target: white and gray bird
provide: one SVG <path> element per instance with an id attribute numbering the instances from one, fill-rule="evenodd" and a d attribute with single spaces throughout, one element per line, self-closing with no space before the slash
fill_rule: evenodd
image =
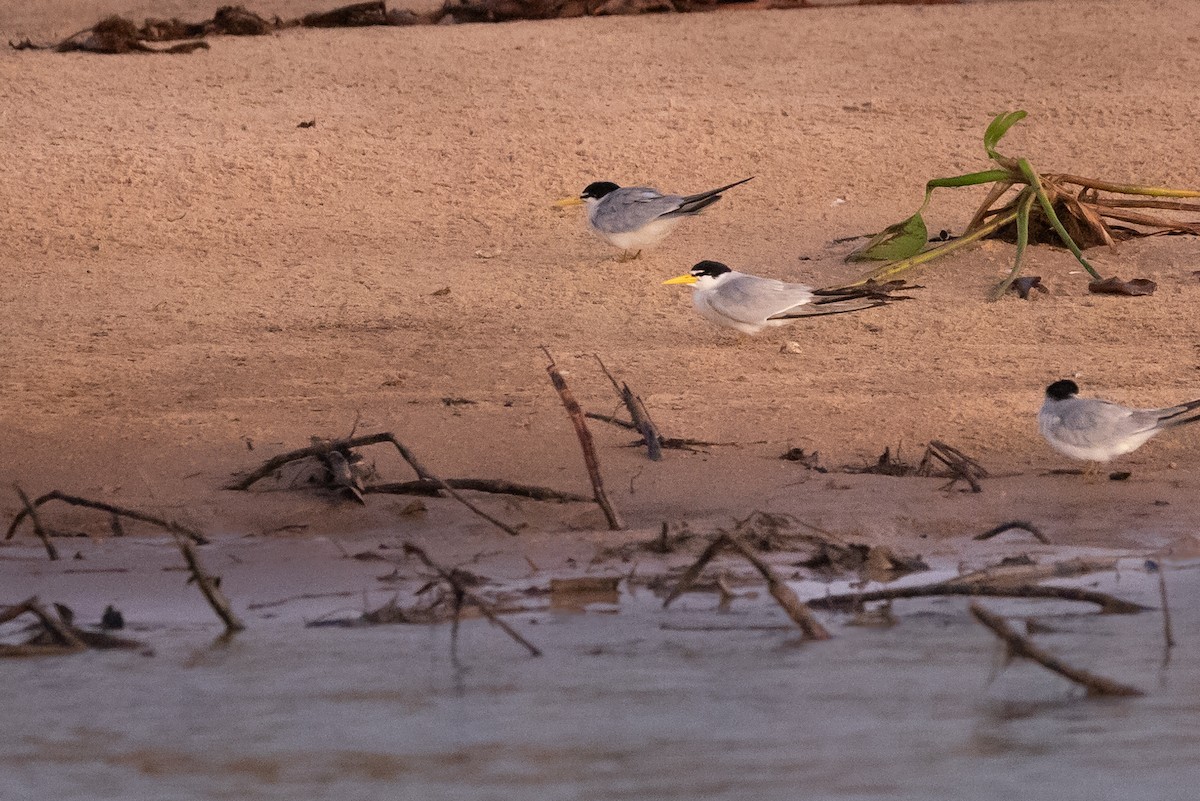
<path id="1" fill-rule="evenodd" d="M 661 193 L 655 189 L 647 187 L 621 187 L 611 182 L 593 182 L 586 187 L 578 198 L 566 198 L 557 202 L 558 206 L 586 205 L 587 222 L 589 229 L 606 242 L 625 251 L 620 260 L 636 259 L 642 250 L 659 244 L 685 217 L 693 215 L 720 199 L 726 190 L 753 179 L 751 177 L 708 191 L 685 196 Z"/>
<path id="2" fill-rule="evenodd" d="M 1048 385 L 1038 417 L 1039 431 L 1053 449 L 1071 458 L 1093 462 L 1107 462 L 1118 456 L 1130 453 L 1164 430 L 1199 421 L 1200 413 L 1188 416 L 1200 408 L 1200 399 L 1171 407 L 1148 409 L 1131 408 L 1100 399 L 1078 397 L 1079 387 L 1073 380 L 1060 380 Z"/>
<path id="3" fill-rule="evenodd" d="M 723 263 L 708 260 L 699 262 L 687 273 L 665 281 L 666 285 L 693 285 L 693 305 L 702 317 L 715 323 L 752 335 L 769 326 L 780 326 L 799 318 L 853 312 L 884 305 L 890 301 L 910 299 L 889 294 L 891 290 L 903 288 L 902 282 L 879 285 L 871 284 L 839 290 L 821 290 L 802 284 L 788 283 L 735 271 Z"/>

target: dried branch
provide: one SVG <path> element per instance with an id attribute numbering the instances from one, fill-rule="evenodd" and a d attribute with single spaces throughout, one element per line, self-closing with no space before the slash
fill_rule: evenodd
<path id="1" fill-rule="evenodd" d="M 801 629 L 807 638 L 817 640 L 826 640 L 831 638 L 829 632 L 815 617 L 808 606 L 804 604 L 771 567 L 761 560 L 737 538 L 731 536 L 727 538 L 728 544 L 757 569 L 767 582 L 769 592 L 788 615 Z"/>
<path id="2" fill-rule="evenodd" d="M 1058 674 L 1086 688 L 1089 695 L 1123 696 L 1141 696 L 1145 693 L 1140 690 L 1071 666 L 1046 652 L 1012 629 L 1002 617 L 987 610 L 977 603 L 972 603 L 969 609 L 975 618 L 999 637 L 1005 643 L 1009 657 L 1029 659 Z"/>
<path id="3" fill-rule="evenodd" d="M 648 458 L 653 461 L 658 461 L 662 459 L 662 442 L 663 438 L 640 397 L 633 393 L 628 384 L 623 382 L 620 385 L 597 354 L 593 354 L 602 371 L 608 377 L 614 388 L 629 412 L 635 429 L 641 433 L 647 449 Z"/>
<path id="4" fill-rule="evenodd" d="M 809 600 L 808 604 L 815 608 L 849 610 L 868 602 L 926 597 L 963 596 L 1052 599 L 1092 603 L 1100 607 L 1101 614 L 1129 614 L 1145 611 L 1145 607 L 1107 594 L 1082 588 L 1035 585 L 1020 585 L 998 586 L 983 584 L 959 583 L 955 580 L 928 585 L 885 588 L 868 592 L 835 594 Z"/>
<path id="5" fill-rule="evenodd" d="M 549 361 L 546 370 L 575 429 L 581 448 L 585 464 L 593 489 L 595 500 L 603 512 L 611 530 L 623 530 L 624 525 L 619 515 L 608 499 L 605 491 L 592 436 L 587 427 L 582 410 L 571 392 L 548 349 L 542 345 L 543 350 Z"/>
<path id="6" fill-rule="evenodd" d="M 1037 526 L 1030 522 L 1024 521 L 1008 521 L 972 538 L 977 541 L 987 540 L 1007 531 L 1016 529 L 1025 531 L 1031 534 L 1035 539 L 1044 544 L 1051 544 L 1049 538 L 1045 536 Z"/>
<path id="7" fill-rule="evenodd" d="M 178 535 L 173 533 L 176 542 L 184 557 L 192 577 L 213 610 L 225 624 L 227 633 L 231 634 L 242 630 L 246 627 L 231 610 L 229 601 L 219 587 L 219 580 L 206 572 L 197 553 L 190 542 Z"/>
<path id="8" fill-rule="evenodd" d="M 570 502 L 592 502 L 594 498 L 576 493 L 565 492 L 538 486 L 521 484 L 500 480 L 461 478 L 446 478 L 445 484 L 457 490 L 464 490 L 521 497 L 539 501 Z M 443 491 L 442 485 L 428 479 L 419 479 L 414 481 L 385 483 L 363 486 L 363 494 L 389 494 L 435 496 Z"/>
<path id="9" fill-rule="evenodd" d="M 1117 559 L 1090 560 L 1076 558 L 1045 564 L 1030 563 L 1022 564 L 1002 564 L 959 575 L 951 581 L 955 584 L 984 584 L 992 586 L 1019 585 L 1050 579 L 1069 578 L 1099 572 L 1110 572 L 1116 570 L 1118 563 Z"/>
<path id="10" fill-rule="evenodd" d="M 932 466 L 935 459 L 947 467 L 951 481 L 945 488 L 951 487 L 959 480 L 964 480 L 970 485 L 972 492 L 981 492 L 982 488 L 979 481 L 989 475 L 986 469 L 976 461 L 958 449 L 938 440 L 932 440 L 928 445 L 924 455 L 916 470 L 916 474 L 922 476 L 934 475 Z"/>
<path id="11" fill-rule="evenodd" d="M 514 640 L 528 650 L 532 656 L 541 656 L 543 652 L 522 636 L 497 615 L 490 604 L 469 589 L 454 571 L 448 570 L 433 561 L 423 549 L 406 541 L 403 545 L 403 553 L 414 555 L 425 565 L 436 572 L 442 580 L 448 583 L 457 595 L 475 605 L 490 622 L 500 628 Z"/>
<path id="12" fill-rule="evenodd" d="M 25 492 L 18 484 L 13 485 L 33 526 L 35 534 L 41 541 L 51 562 L 59 559 L 58 551 L 55 545 L 51 542 L 48 534 L 42 526 L 34 506 Z"/>
<path id="13" fill-rule="evenodd" d="M 727 534 L 723 533 L 713 539 L 695 561 L 684 573 L 680 578 L 674 589 L 669 593 L 663 603 L 663 608 L 667 608 L 669 604 L 693 586 L 709 562 L 726 546 Z M 666 540 L 667 527 L 664 521 L 661 539 Z"/>
<path id="14" fill-rule="evenodd" d="M 144 513 L 103 502 L 90 500 L 67 494 L 54 490 L 36 499 L 31 506 L 35 508 L 53 500 L 58 500 L 71 505 L 100 510 L 114 515 L 152 524 L 174 534 L 185 536 L 197 544 L 208 544 L 208 539 L 198 531 L 181 525 L 173 521 L 169 521 Z M 17 513 L 9 527 L 5 539 L 11 539 L 22 521 L 31 513 L 28 507 Z"/>
<path id="15" fill-rule="evenodd" d="M 706 565 L 722 550 L 727 548 L 735 551 L 755 568 L 767 582 L 769 592 L 779 605 L 801 629 L 808 639 L 825 640 L 832 638 L 828 631 L 770 566 L 757 557 L 748 547 L 737 538 L 724 531 L 714 538 L 693 564 L 685 572 L 663 603 L 664 608 L 694 584 Z"/>
<path id="16" fill-rule="evenodd" d="M 332 451 L 346 455 L 351 449 L 375 444 L 390 443 L 395 447 L 403 459 L 410 465 L 421 481 L 432 483 L 478 516 L 511 535 L 516 537 L 520 531 L 488 514 L 465 498 L 449 483 L 428 470 L 406 446 L 390 431 L 336 440 L 321 440 L 307 447 L 281 454 L 266 461 L 258 469 L 225 486 L 229 490 L 246 491 L 257 482 L 269 476 L 287 464 L 308 458 L 326 459 Z M 364 487 L 362 492 L 372 492 L 372 488 Z"/>

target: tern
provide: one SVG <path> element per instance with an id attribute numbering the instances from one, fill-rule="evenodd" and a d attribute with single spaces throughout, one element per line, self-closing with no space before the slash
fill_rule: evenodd
<path id="1" fill-rule="evenodd" d="M 1044 402 L 1038 414 L 1038 423 L 1041 434 L 1053 449 L 1069 457 L 1094 463 L 1107 462 L 1118 456 L 1130 453 L 1164 430 L 1199 421 L 1200 413 L 1187 416 L 1200 408 L 1200 399 L 1171 407 L 1147 409 L 1131 408 L 1112 402 L 1094 398 L 1079 398 L 1079 386 L 1073 380 L 1059 380 L 1046 387 Z"/>
<path id="2" fill-rule="evenodd" d="M 816 289 L 804 284 L 788 283 L 735 271 L 720 262 L 707 260 L 696 263 L 689 272 L 663 282 L 667 285 L 694 285 L 693 304 L 701 316 L 715 323 L 752 335 L 769 326 L 780 326 L 799 318 L 853 312 L 884 305 L 890 301 L 910 299 L 905 296 L 890 295 L 891 290 L 918 288 L 905 286 L 899 281 L 886 284 L 870 284 L 842 289 Z"/>
<path id="3" fill-rule="evenodd" d="M 650 187 L 622 187 L 609 181 L 593 182 L 586 187 L 578 198 L 566 198 L 556 202 L 560 206 L 587 205 L 587 227 L 606 242 L 624 251 L 620 261 L 637 259 L 642 250 L 659 244 L 685 217 L 693 215 L 720 199 L 726 190 L 752 180 L 752 176 L 718 188 L 686 196 L 662 193 Z"/>

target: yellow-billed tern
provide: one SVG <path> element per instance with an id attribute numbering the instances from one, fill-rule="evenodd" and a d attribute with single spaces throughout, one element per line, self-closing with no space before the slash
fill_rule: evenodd
<path id="1" fill-rule="evenodd" d="M 788 283 L 734 271 L 723 263 L 708 260 L 699 262 L 687 273 L 665 281 L 667 285 L 690 285 L 694 287 L 693 304 L 701 316 L 715 323 L 752 335 L 769 326 L 779 326 L 799 318 L 851 312 L 884 305 L 890 301 L 910 299 L 904 296 L 893 296 L 888 292 L 901 287 L 902 281 L 880 286 L 873 284 L 838 290 L 819 290 L 803 284 Z"/>
<path id="2" fill-rule="evenodd" d="M 643 249 L 658 245 L 684 217 L 694 215 L 721 198 L 723 191 L 752 180 L 752 176 L 709 191 L 685 196 L 661 193 L 655 189 L 647 187 L 621 187 L 611 182 L 593 182 L 586 187 L 578 198 L 566 198 L 557 202 L 558 206 L 586 205 L 588 228 L 606 242 L 623 250 L 622 260 L 637 258 Z"/>

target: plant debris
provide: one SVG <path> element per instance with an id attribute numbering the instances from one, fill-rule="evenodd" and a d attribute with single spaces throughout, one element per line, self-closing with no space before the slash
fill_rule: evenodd
<path id="1" fill-rule="evenodd" d="M 1017 243 L 1012 271 L 991 293 L 992 301 L 1003 297 L 1019 275 L 1025 250 L 1030 241 L 1064 245 L 1097 283 L 1104 279 L 1084 256 L 1082 250 L 1099 245 L 1113 246 L 1119 240 L 1167 234 L 1200 235 L 1200 221 L 1182 221 L 1162 213 L 1200 213 L 1200 204 L 1187 201 L 1200 197 L 1200 191 L 1118 183 L 1062 173 L 1038 173 L 1026 158 L 1013 158 L 1000 153 L 995 149 L 1008 130 L 1027 115 L 1023 110 L 997 115 L 988 126 L 983 137 L 986 154 L 996 165 L 990 170 L 927 181 L 923 206 L 912 217 L 886 228 L 847 256 L 847 260 L 874 260 L 887 262 L 848 286 L 858 286 L 873 280 L 884 280 L 989 237 L 1003 238 Z M 927 249 L 928 239 L 923 214 L 935 189 L 972 186 L 988 184 L 992 186 L 961 237 Z"/>
<path id="2" fill-rule="evenodd" d="M 1031 299 L 1031 292 L 1036 291 L 1045 294 L 1049 294 L 1049 290 L 1042 282 L 1041 276 L 1020 276 L 1014 280 L 1008 290 L 1016 293 L 1020 299 L 1028 300 Z"/>
<path id="3" fill-rule="evenodd" d="M 726 549 L 734 551 L 751 564 L 767 582 L 769 592 L 779 605 L 804 633 L 806 639 L 825 640 L 832 638 L 828 631 L 771 567 L 764 562 L 744 543 L 737 537 L 728 532 L 720 532 L 683 575 L 676 586 L 663 602 L 664 609 L 674 600 L 689 589 L 709 562 L 721 551 Z M 722 596 L 728 596 L 727 588 L 722 587 Z"/>
<path id="4" fill-rule="evenodd" d="M 1089 695 L 1110 696 L 1141 696 L 1145 693 L 1139 689 L 1073 667 L 1046 652 L 1012 629 L 1002 617 L 987 610 L 976 602 L 970 604 L 970 610 L 975 619 L 993 632 L 1004 642 L 1008 659 L 1021 658 L 1028 659 L 1086 688 Z"/>
<path id="5" fill-rule="evenodd" d="M 828 469 L 820 465 L 820 456 L 819 452 L 815 451 L 808 453 L 802 448 L 794 447 L 781 454 L 780 459 L 797 463 L 804 468 L 820 473 L 827 473 Z"/>
<path id="6" fill-rule="evenodd" d="M 110 634 L 105 631 L 94 631 L 78 628 L 73 625 L 74 614 L 70 608 L 62 604 L 53 604 L 55 612 L 51 612 L 43 607 L 36 596 L 14 605 L 0 609 L 0 623 L 6 623 L 26 614 L 32 615 L 37 621 L 30 630 L 31 635 L 25 642 L 14 644 L 0 644 L 0 657 L 19 657 L 74 654 L 90 649 L 120 649 L 143 650 L 147 648 L 144 643 Z M 105 628 L 120 628 L 115 626 L 105 626 Z"/>
<path id="7" fill-rule="evenodd" d="M 1114 276 L 1103 280 L 1092 281 L 1088 285 L 1089 292 L 1097 294 L 1109 294 L 1129 296 L 1143 296 L 1152 295 L 1157 287 L 1157 283 L 1149 279 L 1133 279 L 1126 281 Z"/>

